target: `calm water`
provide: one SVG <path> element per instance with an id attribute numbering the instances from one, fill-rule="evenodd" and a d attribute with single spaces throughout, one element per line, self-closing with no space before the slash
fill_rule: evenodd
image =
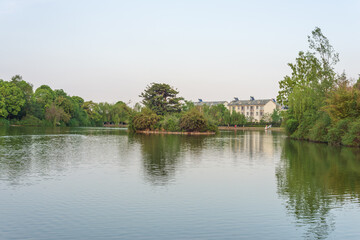
<path id="1" fill-rule="evenodd" d="M 223 132 L 216 136 L 140 135 L 128 135 L 124 129 L 95 128 L 51 129 L 10 127 L 0 129 L 0 239 L 304 239 L 360 239 L 360 153 L 358 149 L 330 147 L 324 144 L 309 143 L 288 140 L 282 132 L 251 131 Z"/>

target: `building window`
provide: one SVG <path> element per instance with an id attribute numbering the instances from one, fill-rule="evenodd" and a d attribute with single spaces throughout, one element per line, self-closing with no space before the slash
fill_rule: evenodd
<path id="1" fill-rule="evenodd" d="M 251 106 L 250 109 L 253 110 L 253 106 Z"/>
<path id="2" fill-rule="evenodd" d="M 260 116 L 263 116 L 263 112 L 260 112 Z"/>
<path id="3" fill-rule="evenodd" d="M 247 112 L 247 116 L 249 116 L 249 112 Z"/>
<path id="4" fill-rule="evenodd" d="M 240 108 L 238 105 L 237 109 L 239 110 Z"/>
<path id="5" fill-rule="evenodd" d="M 244 110 L 244 106 L 242 106 L 241 109 Z"/>
<path id="6" fill-rule="evenodd" d="M 235 107 L 233 107 L 233 111 L 235 111 Z"/>
<path id="7" fill-rule="evenodd" d="M 260 106 L 256 106 L 256 109 L 260 108 L 258 107 Z"/>
<path id="8" fill-rule="evenodd" d="M 256 116 L 258 116 L 258 112 L 256 112 Z"/>
<path id="9" fill-rule="evenodd" d="M 249 106 L 247 106 L 247 109 L 249 109 Z"/>

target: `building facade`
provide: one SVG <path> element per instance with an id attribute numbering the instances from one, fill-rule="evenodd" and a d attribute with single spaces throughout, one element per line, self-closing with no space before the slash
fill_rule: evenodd
<path id="1" fill-rule="evenodd" d="M 228 108 L 230 112 L 234 111 L 243 114 L 249 121 L 259 122 L 261 119 L 268 120 L 263 118 L 269 117 L 272 113 L 273 113 L 274 109 L 279 109 L 279 106 L 274 99 L 263 99 L 257 100 L 253 97 L 250 97 L 250 100 L 240 100 L 236 98 L 228 104 Z"/>

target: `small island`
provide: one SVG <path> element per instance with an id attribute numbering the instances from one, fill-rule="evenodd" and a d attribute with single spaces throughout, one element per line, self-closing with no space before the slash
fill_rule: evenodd
<path id="1" fill-rule="evenodd" d="M 184 101 L 184 98 L 176 96 L 179 92 L 168 84 L 160 83 L 153 83 L 146 88 L 144 92 L 139 96 L 143 98 L 142 104 L 143 102 L 144 107 L 133 113 L 129 121 L 129 130 L 136 133 L 157 134 L 177 134 L 200 135 L 208 135 L 215 134 L 218 130 L 217 125 L 211 121 L 211 119 L 206 118 L 204 114 L 200 109 L 195 107 L 193 103 L 188 101 Z"/>

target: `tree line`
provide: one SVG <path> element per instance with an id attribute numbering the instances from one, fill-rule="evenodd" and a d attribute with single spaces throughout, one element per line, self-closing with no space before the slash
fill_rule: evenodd
<path id="1" fill-rule="evenodd" d="M 152 83 L 139 96 L 143 98 L 142 103 L 144 107 L 140 111 L 135 111 L 130 120 L 130 129 L 133 131 L 156 130 L 161 130 L 173 132 L 179 132 L 183 131 L 190 132 L 204 132 L 208 131 L 213 132 L 217 132 L 217 126 L 232 126 L 236 125 L 241 126 L 247 126 L 255 124 L 251 120 L 247 118 L 242 114 L 235 111 L 231 112 L 222 104 L 211 106 L 204 105 L 202 106 L 195 106 L 193 102 L 184 100 L 184 98 L 177 96 L 179 92 L 168 84 L 160 83 Z M 276 110 L 267 116 L 259 123 L 264 125 L 270 122 L 274 124 L 280 124 L 281 118 L 278 111 Z"/>
<path id="2" fill-rule="evenodd" d="M 16 75 L 9 81 L 0 80 L 0 125 L 57 126 L 68 126 L 72 127 L 83 126 L 102 126 L 107 123 L 115 125 L 123 124 L 125 125 L 130 124 L 131 129 L 143 130 L 146 129 L 159 129 L 169 131 L 201 131 L 216 130 L 218 126 L 245 126 L 254 125 L 253 122 L 242 114 L 235 111 L 230 112 L 223 104 L 212 106 L 195 106 L 193 102 L 187 101 L 183 98 L 177 96 L 179 92 L 168 84 L 162 83 L 153 83 L 144 90 L 140 95 L 142 99 L 142 104 L 138 103 L 132 108 L 120 100 L 114 104 L 104 102 L 98 103 L 91 101 L 84 101 L 84 99 L 78 96 L 69 96 L 63 89 L 57 89 L 53 90 L 50 86 L 43 85 L 34 90 L 32 84 L 23 80 L 20 75 Z M 281 120 L 278 110 L 272 114 L 264 117 L 262 121 L 256 124 L 264 125 L 270 123 L 274 125 L 280 124 Z"/>
<path id="3" fill-rule="evenodd" d="M 306 52 L 300 51 L 294 63 L 288 63 L 292 71 L 291 76 L 286 76 L 279 83 L 280 90 L 277 99 L 278 102 L 288 107 L 287 111 L 283 113 L 284 120 L 283 124 L 288 134 L 293 138 L 327 143 L 337 145 L 360 146 L 360 78 L 356 81 L 348 78 L 345 73 L 339 74 L 335 72 L 334 67 L 339 62 L 339 55 L 334 49 L 327 38 L 323 34 L 320 28 L 315 28 L 312 32 L 312 36 L 308 36 L 309 48 Z"/>
<path id="4" fill-rule="evenodd" d="M 20 75 L 16 75 L 9 81 L 0 80 L 0 125 L 16 124 L 20 125 L 43 126 L 103 126 L 107 121 L 116 124 L 122 123 L 125 124 L 128 122 L 132 109 L 123 102 L 119 100 L 116 104 L 105 103 L 96 103 L 92 101 L 84 101 L 84 99 L 78 96 L 70 96 L 61 89 L 52 89 L 46 85 L 42 85 L 34 91 L 31 83 L 24 81 Z"/>

